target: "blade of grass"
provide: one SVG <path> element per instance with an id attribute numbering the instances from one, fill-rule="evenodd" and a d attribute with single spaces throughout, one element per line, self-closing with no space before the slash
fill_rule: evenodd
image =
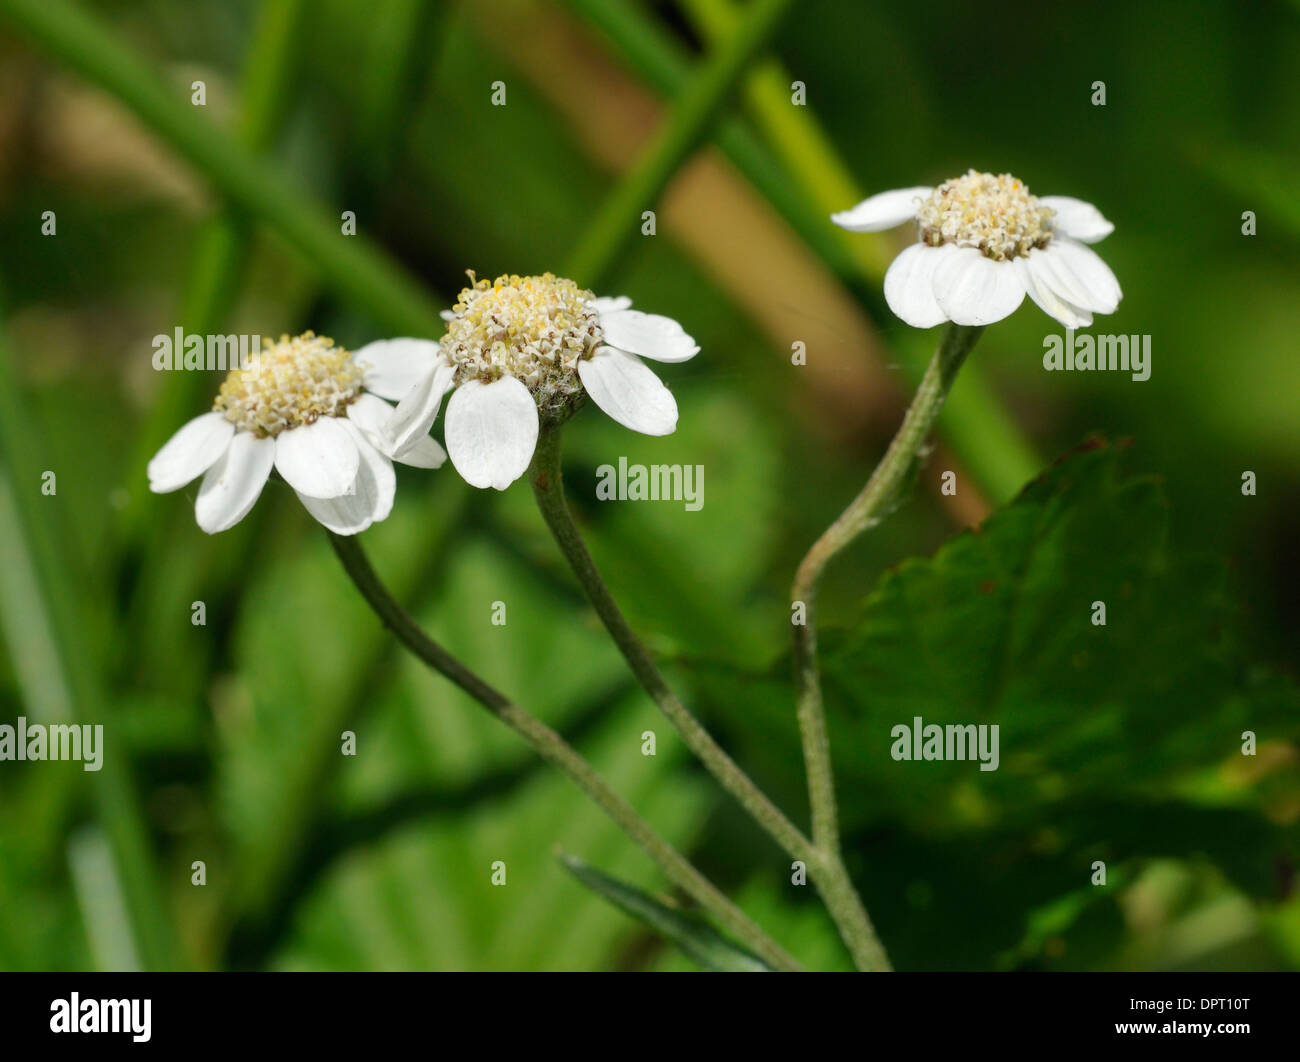
<path id="1" fill-rule="evenodd" d="M 354 301 L 397 334 L 432 335 L 440 334 L 439 306 L 405 269 L 365 236 L 342 236 L 338 215 L 304 195 L 300 187 L 269 162 L 263 161 L 214 126 L 180 94 L 167 88 L 146 65 L 97 20 L 69 0 L 0 0 L 0 11 L 58 59 L 119 100 L 212 184 L 219 193 L 279 234 L 327 284 Z"/>
<path id="2" fill-rule="evenodd" d="M 414 101 L 418 100 L 435 66 L 429 58 L 437 53 L 432 44 L 441 20 L 448 14 L 448 6 L 436 0 L 389 0 L 374 28 L 366 60 L 358 74 L 358 151 L 368 171 L 366 175 L 372 186 L 378 188 L 393 172 L 405 143 L 402 133 L 407 127 Z"/>
<path id="3" fill-rule="evenodd" d="M 743 98 L 761 133 L 807 194 L 825 225 L 825 215 L 863 199 L 859 187 L 809 107 L 791 105 L 791 75 L 779 60 L 772 58 L 756 64 L 748 71 L 743 88 Z M 838 241 L 863 276 L 879 286 L 894 255 L 890 239 L 881 233 L 854 234 L 832 227 L 831 236 Z M 731 0 L 680 0 L 679 5 L 702 38 L 712 44 L 728 37 L 743 17 L 744 7 Z"/>
<path id="4" fill-rule="evenodd" d="M 131 778 L 131 769 L 99 687 L 93 656 L 83 639 L 73 573 L 66 544 L 71 540 L 61 524 L 59 499 L 41 494 L 42 472 L 41 449 L 0 336 L 0 550 L 0 593 L 5 605 L 0 611 L 12 652 L 20 647 L 39 654 L 21 665 L 42 672 L 32 687 L 48 710 L 62 712 L 67 723 L 106 726 L 100 769 L 89 774 L 95 791 L 97 813 L 103 825 L 129 915 L 133 948 L 146 969 L 175 969 L 182 961 L 155 874 L 148 831 Z M 31 579 L 10 577 L 26 571 Z"/>
<path id="5" fill-rule="evenodd" d="M 599 287 L 638 228 L 642 212 L 653 207 L 664 188 L 688 156 L 704 139 L 751 61 L 760 52 L 791 7 L 791 0 L 758 0 L 683 88 L 666 120 L 639 161 L 605 201 L 567 264 L 566 273 L 591 289 Z"/>
<path id="6" fill-rule="evenodd" d="M 771 972 L 771 968 L 754 955 L 742 949 L 720 934 L 708 923 L 674 908 L 645 892 L 597 870 L 575 856 L 559 851 L 556 858 L 580 883 L 632 917 L 650 926 L 674 943 L 688 956 L 706 970 L 716 972 Z"/>
<path id="7" fill-rule="evenodd" d="M 842 243 L 823 224 L 824 220 L 811 206 L 764 144 L 744 122 L 734 117 L 722 116 L 716 125 L 716 142 L 731 161 L 779 213 L 840 276 L 852 277 L 853 264 Z M 568 0 L 570 6 L 607 36 L 635 72 L 663 97 L 676 97 L 690 77 L 691 65 L 674 38 L 621 0 Z"/>
<path id="8" fill-rule="evenodd" d="M 140 963 L 129 929 L 130 923 L 110 847 L 101 829 L 90 826 L 79 828 L 68 840 L 67 853 L 74 889 L 87 933 L 93 965 L 96 969 L 108 971 L 139 971 Z"/>

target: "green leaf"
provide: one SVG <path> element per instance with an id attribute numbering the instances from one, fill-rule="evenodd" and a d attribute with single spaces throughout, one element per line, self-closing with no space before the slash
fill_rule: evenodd
<path id="1" fill-rule="evenodd" d="M 1295 846 L 1294 829 L 1281 825 L 1298 794 L 1295 773 L 1277 769 L 1300 720 L 1295 686 L 1252 663 L 1221 564 L 1171 544 L 1171 512 L 1157 480 L 1125 476 L 1120 448 L 1100 444 L 1064 459 L 976 530 L 959 534 L 930 557 L 909 559 L 882 575 L 853 630 L 823 633 L 823 681 L 848 862 L 900 968 L 985 968 L 995 963 L 1103 963 L 1106 957 L 1084 948 L 1085 932 L 1064 952 L 1042 953 L 1049 935 L 1033 932 L 1032 912 L 1089 885 L 1091 863 L 1102 859 L 1112 873 L 1162 857 L 1208 867 L 1257 902 L 1277 898 L 1278 870 Z M 796 809 L 804 798 L 788 660 L 764 672 L 697 662 L 690 674 L 713 713 L 728 716 L 738 758 L 752 768 L 778 802 Z M 988 772 L 971 760 L 893 760 L 891 728 L 920 716 L 925 724 L 998 724 L 1000 764 Z M 1255 731 L 1262 749 L 1256 759 L 1240 755 L 1243 730 Z M 1116 912 L 1103 904 L 1087 916 L 1120 926 Z M 1093 626 L 1093 601 L 1107 603 L 1106 626 Z M 970 919 L 971 896 L 979 896 L 980 918 Z"/>
<path id="2" fill-rule="evenodd" d="M 1255 730 L 1261 741 L 1295 736 L 1294 693 L 1256 677 L 1245 663 L 1221 563 L 1169 548 L 1169 511 L 1155 479 L 1122 479 L 1117 448 L 1100 445 L 1062 461 L 978 530 L 959 535 L 930 559 L 911 559 L 882 577 L 856 630 L 831 644 L 824 663 L 834 746 L 852 752 L 842 758 L 845 779 L 861 798 L 892 807 L 916 823 L 934 823 L 951 816 L 987 823 L 1081 795 L 1113 797 L 1116 792 L 1166 794 L 1240 753 L 1242 730 Z M 893 728 L 917 718 L 933 724 L 996 724 L 1000 731 L 1000 765 L 986 772 L 970 761 L 911 762 L 892 758 Z M 1093 622 L 1100 603 L 1105 605 L 1105 625 Z"/>
<path id="3" fill-rule="evenodd" d="M 730 942 L 704 921 L 689 916 L 642 891 L 594 869 L 577 857 L 562 852 L 558 854 L 559 862 L 583 884 L 635 918 L 642 920 L 677 944 L 679 948 L 707 970 L 718 972 L 771 972 L 761 960 Z"/>

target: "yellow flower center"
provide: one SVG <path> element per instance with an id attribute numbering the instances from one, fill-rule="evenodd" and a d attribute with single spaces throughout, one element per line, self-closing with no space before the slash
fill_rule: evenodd
<path id="1" fill-rule="evenodd" d="M 1056 212 L 1051 208 L 1041 205 L 1021 181 L 1008 174 L 993 175 L 971 170 L 964 176 L 951 179 L 938 186 L 922 204 L 918 214 L 921 240 L 933 246 L 949 243 L 977 248 L 990 259 L 1003 260 L 1025 255 L 1033 248 L 1046 246 L 1053 234 L 1051 219 Z"/>
<path id="2" fill-rule="evenodd" d="M 566 404 L 582 391 L 576 364 L 603 340 L 597 312 L 588 305 L 594 295 L 570 280 L 547 273 L 539 276 L 500 275 L 494 281 L 476 280 L 473 271 L 469 271 L 471 285 L 461 291 L 445 336 L 441 341 L 441 351 L 456 368 L 456 385 L 475 378 L 488 383 L 505 375 L 515 376 L 529 388 L 543 412 Z"/>
<path id="3" fill-rule="evenodd" d="M 260 437 L 275 436 L 284 431 L 313 422 L 323 416 L 341 416 L 362 391 L 364 369 L 354 361 L 351 352 L 309 331 L 297 337 L 282 336 L 278 342 L 265 341 L 259 354 L 247 368 L 229 372 L 212 407 L 226 416 L 240 431 L 252 432 Z"/>

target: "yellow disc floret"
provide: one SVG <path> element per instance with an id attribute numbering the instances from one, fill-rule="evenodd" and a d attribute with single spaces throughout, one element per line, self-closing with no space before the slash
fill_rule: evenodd
<path id="1" fill-rule="evenodd" d="M 1046 246 L 1052 237 L 1054 209 L 1040 204 L 1021 181 L 1008 174 L 993 175 L 971 170 L 966 175 L 949 180 L 936 188 L 922 204 L 918 213 L 921 239 L 932 246 L 948 243 L 977 248 L 988 258 L 1002 260 L 1027 255 L 1032 248 Z"/>
<path id="2" fill-rule="evenodd" d="M 471 285 L 461 291 L 440 349 L 456 369 L 456 385 L 475 378 L 487 383 L 509 374 L 528 386 L 543 412 L 568 404 L 581 390 L 576 364 L 603 340 L 598 315 L 590 303 L 594 295 L 571 281 L 548 273 L 538 276 L 501 275 L 493 281 L 477 280 L 470 270 Z"/>
<path id="3" fill-rule="evenodd" d="M 282 336 L 278 342 L 264 341 L 260 352 L 247 368 L 230 371 L 213 405 L 241 431 L 252 432 L 260 437 L 275 436 L 288 429 L 312 423 L 324 416 L 341 416 L 362 391 L 364 369 L 354 361 L 351 352 L 309 331 L 297 337 Z"/>

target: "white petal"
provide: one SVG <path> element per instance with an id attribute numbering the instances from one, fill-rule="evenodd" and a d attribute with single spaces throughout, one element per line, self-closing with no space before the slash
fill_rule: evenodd
<path id="1" fill-rule="evenodd" d="M 365 369 L 363 384 L 367 389 L 384 398 L 400 401 L 431 371 L 440 355 L 439 343 L 409 337 L 375 341 L 354 352 L 354 360 Z"/>
<path id="2" fill-rule="evenodd" d="M 579 375 L 586 390 L 596 404 L 615 421 L 637 432 L 657 436 L 667 435 L 675 431 L 678 415 L 677 404 L 672 394 L 652 370 L 633 354 L 603 345 L 590 358 L 578 361 Z"/>
<path id="3" fill-rule="evenodd" d="M 394 413 L 394 407 L 388 402 L 376 395 L 364 391 L 347 407 L 346 414 L 351 422 L 358 427 L 370 443 L 382 452 L 391 457 L 391 449 L 385 430 Z"/>
<path id="4" fill-rule="evenodd" d="M 454 368 L 444 357 L 435 362 L 434 368 L 399 403 L 394 413 L 383 430 L 390 453 L 402 453 L 420 437 L 427 435 L 438 413 L 442 398 L 451 387 L 455 373 Z"/>
<path id="5" fill-rule="evenodd" d="M 447 459 L 447 453 L 439 442 L 429 435 L 418 437 L 402 451 L 391 455 L 393 459 L 412 467 L 435 469 L 441 467 Z"/>
<path id="6" fill-rule="evenodd" d="M 208 412 L 189 421 L 168 440 L 148 464 L 147 471 L 151 490 L 158 493 L 170 492 L 181 488 L 202 474 L 220 459 L 235 433 L 235 426 L 221 412 Z"/>
<path id="7" fill-rule="evenodd" d="M 600 324 L 607 344 L 627 352 L 662 362 L 682 362 L 694 357 L 700 349 L 677 321 L 665 316 L 626 309 L 600 315 Z"/>
<path id="8" fill-rule="evenodd" d="M 880 231 L 895 227 L 916 216 L 921 201 L 932 193 L 932 187 L 918 186 L 879 193 L 849 209 L 831 215 L 831 222 L 847 230 L 855 232 L 869 232 Z"/>
<path id="9" fill-rule="evenodd" d="M 329 498 L 338 497 L 348 491 L 356 478 L 359 460 L 356 442 L 347 419 L 325 416 L 308 425 L 300 426 L 281 433 L 276 439 L 275 467 L 296 492 L 315 498 Z"/>
<path id="10" fill-rule="evenodd" d="M 401 452 L 395 453 L 385 430 L 394 413 L 394 407 L 379 397 L 364 392 L 347 408 L 347 415 L 352 424 L 359 428 L 367 442 L 385 456 L 413 467 L 438 468 L 446 461 L 446 454 L 441 445 L 429 435 L 418 435 Z"/>
<path id="11" fill-rule="evenodd" d="M 1064 196 L 1039 196 L 1039 203 L 1057 211 L 1052 223 L 1056 231 L 1074 239 L 1087 243 L 1096 242 L 1113 233 L 1114 225 L 1106 219 L 1096 207 L 1084 201 Z"/>
<path id="12" fill-rule="evenodd" d="M 1078 297 L 1062 292 L 1069 301 L 1094 312 L 1113 313 L 1122 297 L 1120 286 L 1112 271 L 1098 255 L 1088 247 L 1067 238 L 1055 237 L 1044 250 L 1046 263 L 1052 270 L 1054 278 L 1068 284 Z"/>
<path id="13" fill-rule="evenodd" d="M 461 385 L 449 399 L 445 427 L 446 446 L 453 464 L 464 479 L 473 486 L 503 490 L 526 472 L 533 455 L 539 430 L 537 407 L 527 387 L 514 377 L 505 376 L 487 385 L 473 379 Z"/>
<path id="14" fill-rule="evenodd" d="M 196 520 L 204 532 L 214 534 L 228 529 L 242 520 L 258 499 L 273 467 L 276 450 L 275 440 L 269 437 L 259 438 L 248 431 L 235 434 L 222 458 L 208 470 L 201 484 L 196 503 Z"/>
<path id="15" fill-rule="evenodd" d="M 452 309 L 444 309 L 438 314 L 443 321 L 448 322 L 455 320 L 457 315 Z"/>
<path id="16" fill-rule="evenodd" d="M 1083 328 L 1092 325 L 1092 314 L 1087 310 L 1076 306 L 1060 296 L 1052 287 L 1050 277 L 1044 272 L 1041 259 L 1045 252 L 1039 249 L 1032 249 L 1028 256 L 1014 259 L 1013 263 L 1019 271 L 1029 297 L 1047 314 L 1069 328 Z"/>
<path id="17" fill-rule="evenodd" d="M 930 328 L 948 319 L 933 295 L 933 272 L 937 265 L 956 249 L 950 244 L 934 247 L 919 242 L 908 247 L 895 258 L 887 271 L 884 282 L 885 298 L 892 311 L 907 324 L 920 328 Z"/>
<path id="18" fill-rule="evenodd" d="M 1054 238 L 1046 248 L 1033 250 L 1030 255 L 1034 279 L 1041 288 L 1048 289 L 1065 302 L 1086 309 L 1090 299 L 1087 287 L 1071 268 L 1065 258 L 1058 253 L 1064 238 Z"/>
<path id="19" fill-rule="evenodd" d="M 359 459 L 356 477 L 348 493 L 329 499 L 316 498 L 298 492 L 299 499 L 315 519 L 328 529 L 340 535 L 353 535 L 386 518 L 391 513 L 395 492 L 395 475 L 391 462 L 368 442 L 355 425 L 346 421 L 340 421 L 357 444 Z"/>
<path id="20" fill-rule="evenodd" d="M 600 314 L 609 313 L 630 308 L 633 300 L 627 296 L 620 296 L 610 297 L 606 296 L 593 298 L 588 304 Z"/>
<path id="21" fill-rule="evenodd" d="M 934 269 L 933 288 L 936 300 L 950 320 L 959 325 L 985 325 L 1004 319 L 1017 309 L 1025 297 L 1026 289 L 1019 273 L 1010 261 L 993 261 L 974 248 L 964 247 L 944 257 Z"/>

